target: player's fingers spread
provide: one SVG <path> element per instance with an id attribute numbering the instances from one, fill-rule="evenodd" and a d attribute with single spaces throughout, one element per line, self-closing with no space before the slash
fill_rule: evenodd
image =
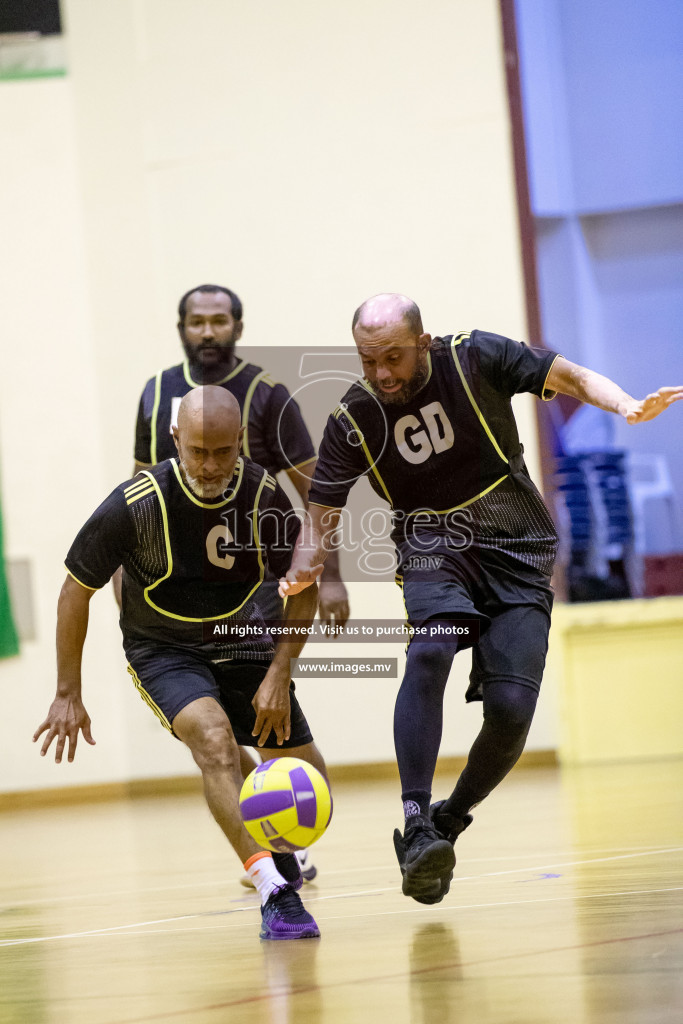
<path id="1" fill-rule="evenodd" d="M 44 741 L 40 752 L 41 756 L 45 756 L 53 740 L 55 735 L 55 731 L 51 728 L 46 736 Z"/>
<path id="2" fill-rule="evenodd" d="M 270 721 L 266 720 L 262 728 L 261 733 L 258 739 L 258 745 L 262 746 L 265 744 L 268 737 L 272 731 L 272 727 Z"/>
<path id="3" fill-rule="evenodd" d="M 259 746 L 262 746 L 265 738 L 270 731 L 271 727 L 268 714 L 262 709 L 258 711 L 254 727 L 252 734 L 257 737 L 257 742 Z"/>
<path id="4" fill-rule="evenodd" d="M 50 727 L 47 720 L 40 725 L 33 735 L 33 742 L 36 742 L 42 734 L 44 732 Z"/>
<path id="5" fill-rule="evenodd" d="M 252 733 L 253 736 L 259 736 L 260 733 L 263 727 L 263 723 L 264 717 L 262 712 L 258 710 Z"/>

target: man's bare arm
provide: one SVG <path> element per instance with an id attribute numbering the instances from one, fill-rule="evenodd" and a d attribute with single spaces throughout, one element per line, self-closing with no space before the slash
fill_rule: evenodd
<path id="1" fill-rule="evenodd" d="M 282 597 L 296 595 L 315 582 L 328 555 L 336 546 L 334 536 L 338 526 L 341 509 L 315 505 L 310 505 L 298 538 L 290 568 L 285 577 L 280 580 L 280 593 Z"/>
<path id="2" fill-rule="evenodd" d="M 291 659 L 298 657 L 308 637 L 306 630 L 312 624 L 317 608 L 317 588 L 313 587 L 287 599 L 285 620 L 281 625 L 283 632 L 275 636 L 276 648 L 273 660 L 252 702 L 256 713 L 256 720 L 252 734 L 257 737 L 259 747 L 265 743 L 270 732 L 274 728 L 278 745 L 289 738 L 291 729 L 289 690 L 291 679 Z M 292 634 L 286 631 L 292 629 Z"/>
<path id="3" fill-rule="evenodd" d="M 319 594 L 319 616 L 321 621 L 331 625 L 345 626 L 350 614 L 347 590 L 341 578 L 338 548 L 329 551 L 320 581 Z M 296 488 L 306 509 L 309 507 L 308 496 L 317 461 L 315 458 L 309 462 L 286 471 L 288 476 Z"/>
<path id="4" fill-rule="evenodd" d="M 642 400 L 637 400 L 628 394 L 609 378 L 559 356 L 555 361 L 548 375 L 546 385 L 548 389 L 569 395 L 581 401 L 624 417 L 630 425 L 652 420 L 675 402 L 683 399 L 683 386 L 663 387 L 656 392 L 648 395 Z"/>
<path id="5" fill-rule="evenodd" d="M 94 591 L 79 584 L 71 576 L 67 576 L 59 597 L 57 627 L 57 692 L 45 720 L 36 731 L 33 737 L 35 743 L 44 732 L 47 732 L 41 751 L 41 757 L 46 754 L 53 740 L 57 739 L 55 761 L 60 764 L 67 737 L 69 741 L 68 761 L 73 762 L 80 730 L 87 742 L 94 745 L 95 741 L 91 736 L 90 719 L 81 700 L 81 671 L 82 653 L 87 631 L 89 615 L 89 603 Z"/>

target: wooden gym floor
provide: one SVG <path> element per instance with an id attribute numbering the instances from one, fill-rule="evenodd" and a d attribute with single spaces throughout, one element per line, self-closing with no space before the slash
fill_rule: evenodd
<path id="1" fill-rule="evenodd" d="M 346 783 L 337 787 L 333 826 L 314 850 L 320 879 L 304 889 L 305 902 L 320 924 L 322 939 L 274 943 L 260 942 L 258 900 L 239 885 L 240 867 L 197 795 L 9 811 L 0 816 L 0 1021 L 5 1024 L 137 1024 L 147 1022 L 268 1024 L 360 1022 L 407 1024 L 680 1024 L 683 1019 L 683 761 L 664 761 L 577 769 L 519 768 L 476 813 L 475 823 L 457 844 L 456 880 L 442 905 L 427 908 L 401 896 L 391 837 L 400 809 L 394 782 Z M 435 795 L 445 794 L 452 779 L 443 777 Z"/>

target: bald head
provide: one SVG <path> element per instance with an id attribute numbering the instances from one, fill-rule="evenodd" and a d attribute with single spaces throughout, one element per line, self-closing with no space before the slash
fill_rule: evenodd
<path id="1" fill-rule="evenodd" d="M 200 498 L 216 498 L 230 487 L 240 450 L 244 430 L 241 425 L 241 412 L 238 402 L 232 394 L 222 387 L 209 385 L 195 388 L 182 399 L 178 411 L 177 426 L 173 430 L 180 466 L 187 483 Z"/>
<path id="2" fill-rule="evenodd" d="M 420 311 L 415 302 L 406 296 L 398 293 L 381 293 L 370 298 L 360 305 L 355 312 L 352 323 L 352 330 L 355 336 L 359 327 L 366 334 L 372 334 L 396 326 L 405 325 L 415 337 L 423 334 L 423 328 Z"/>
<path id="3" fill-rule="evenodd" d="M 428 355 L 431 339 L 423 330 L 420 312 L 416 304 L 405 295 L 394 293 L 381 293 L 367 300 L 355 311 L 352 328 L 354 339 L 360 356 L 365 378 L 381 402 L 392 405 L 405 404 L 424 386 L 429 374 Z"/>
<path id="4" fill-rule="evenodd" d="M 192 389 L 182 400 L 178 410 L 178 429 L 181 435 L 191 425 L 201 425 L 202 430 L 211 429 L 239 430 L 241 423 L 240 407 L 234 395 L 222 387 L 210 385 Z"/>

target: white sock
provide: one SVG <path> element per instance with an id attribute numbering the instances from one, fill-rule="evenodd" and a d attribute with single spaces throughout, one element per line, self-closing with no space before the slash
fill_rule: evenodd
<path id="1" fill-rule="evenodd" d="M 272 892 L 277 888 L 287 884 L 285 879 L 281 876 L 276 867 L 270 852 L 263 851 L 253 855 L 244 864 L 244 869 L 253 882 L 260 896 L 262 906 L 266 903 Z"/>

